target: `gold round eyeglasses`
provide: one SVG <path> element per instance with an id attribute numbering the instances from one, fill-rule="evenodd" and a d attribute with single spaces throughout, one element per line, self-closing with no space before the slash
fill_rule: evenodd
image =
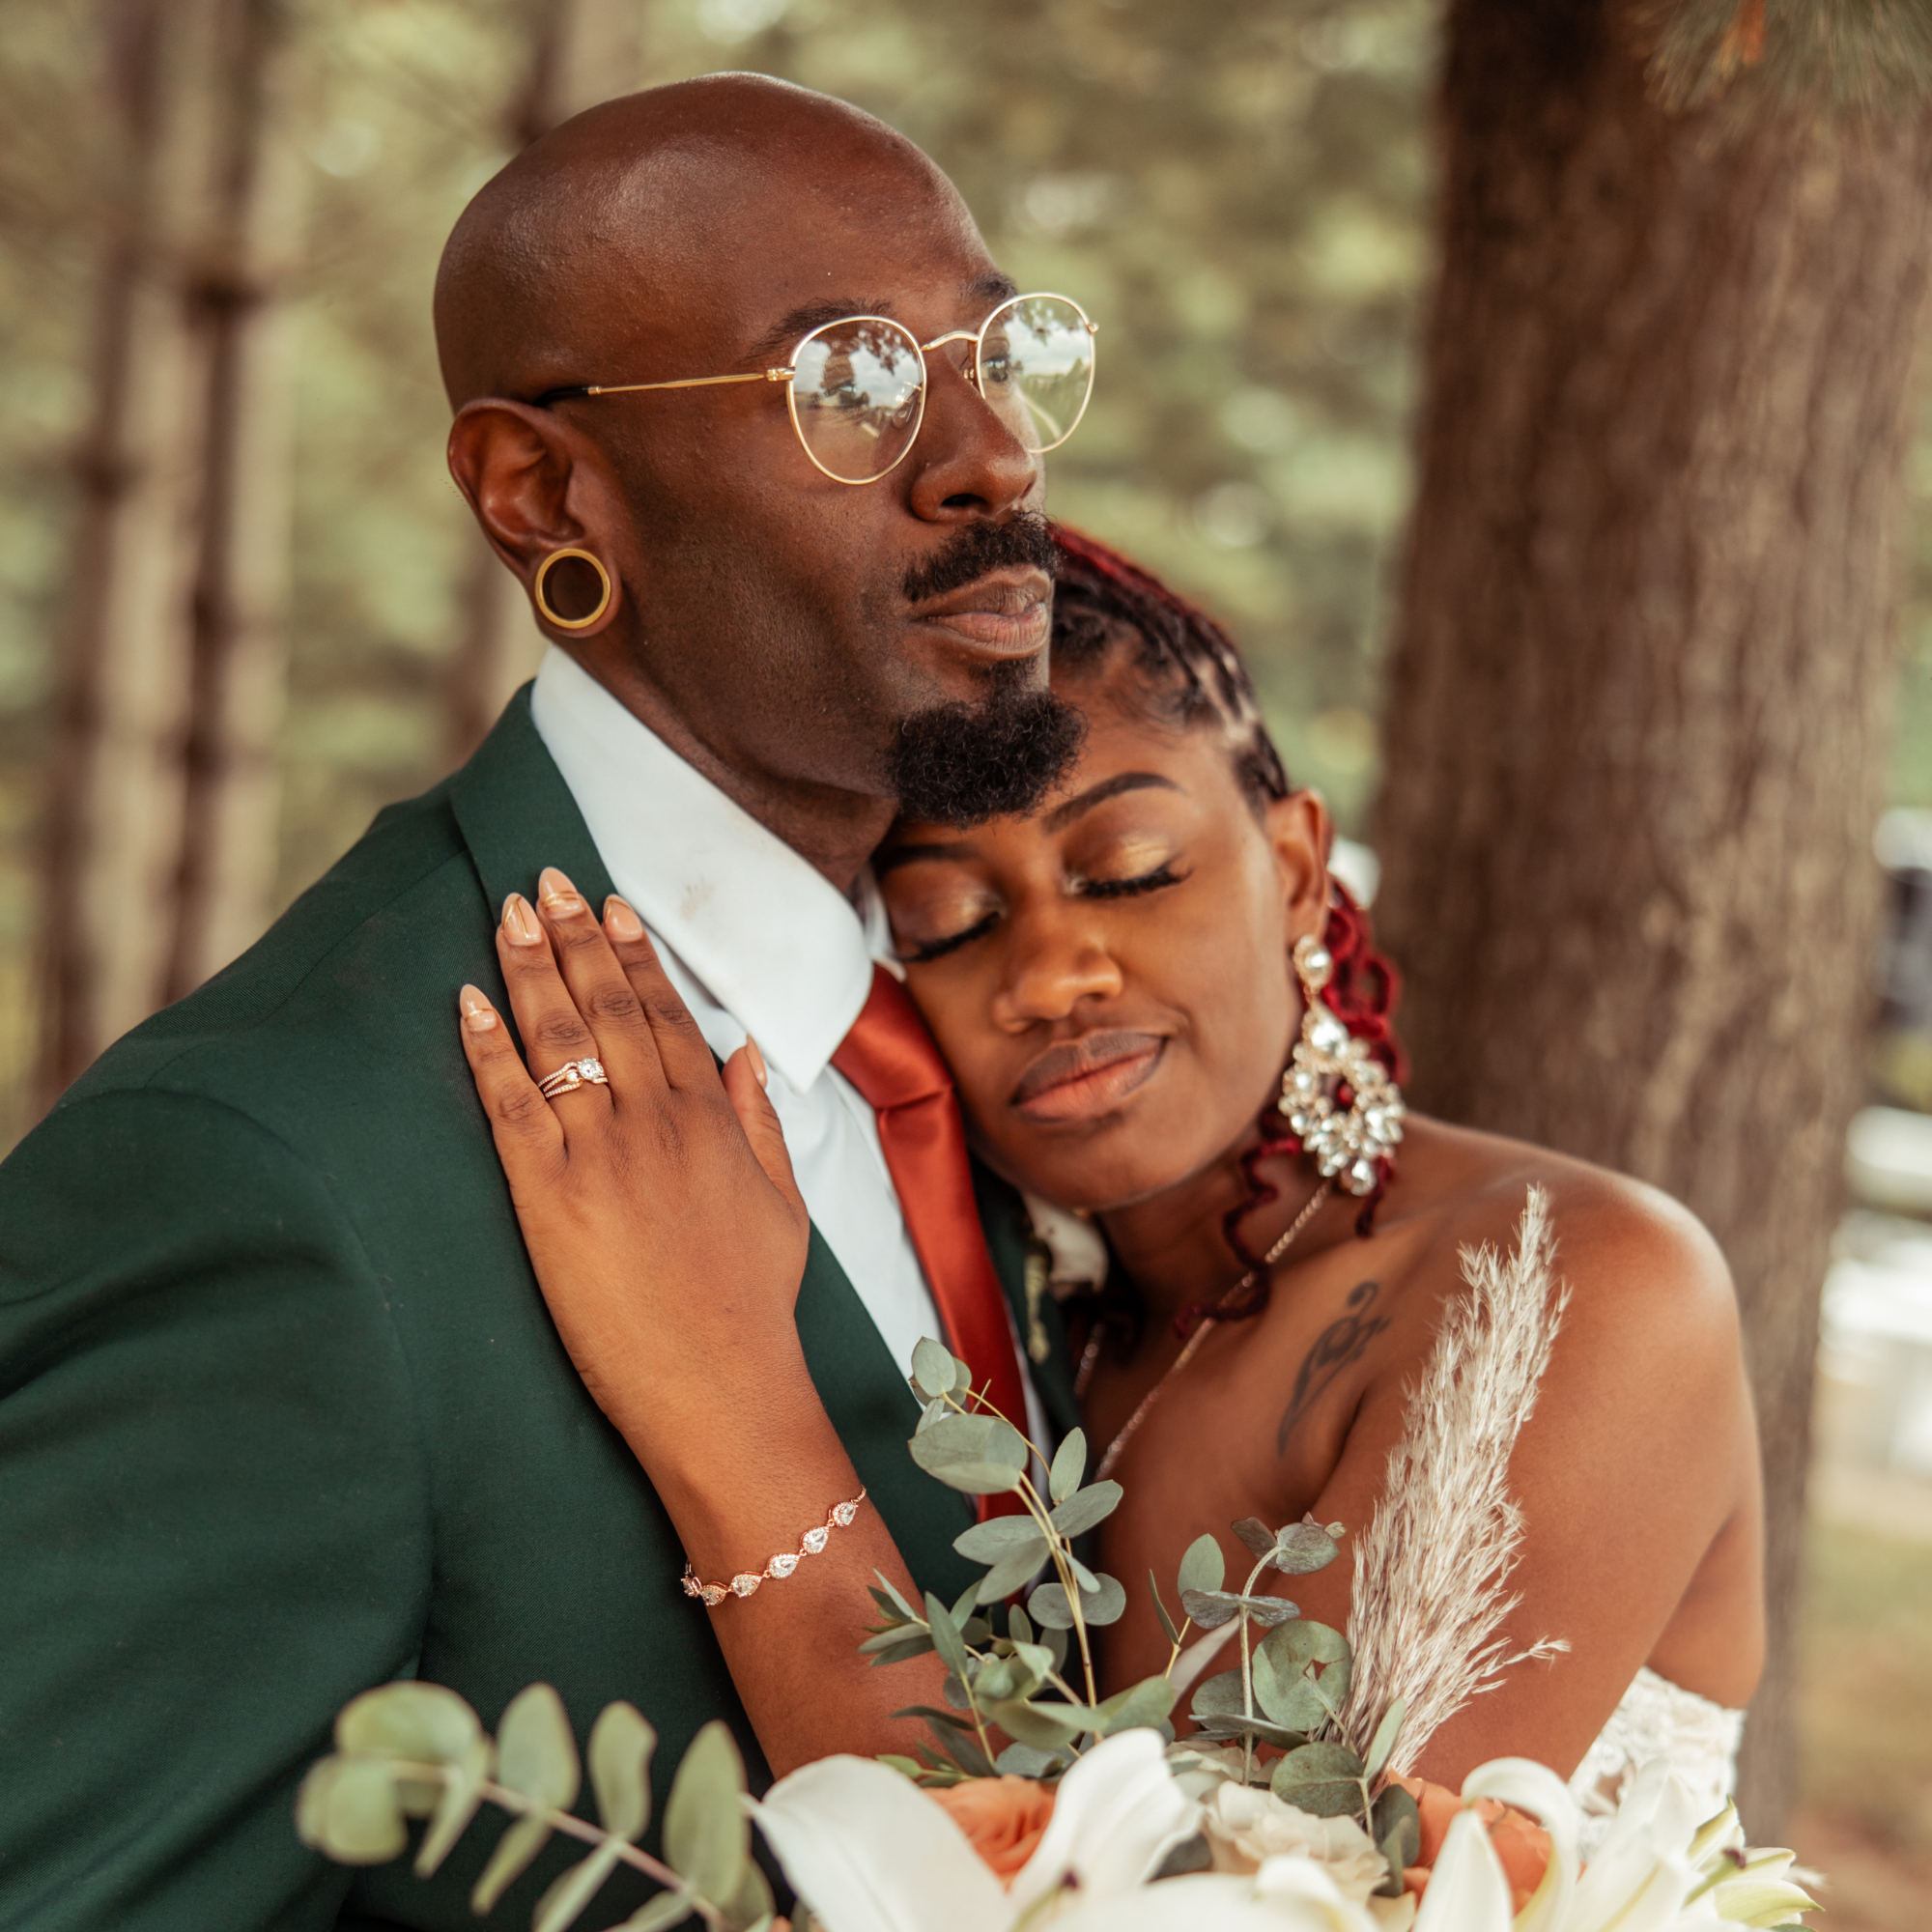
<path id="1" fill-rule="evenodd" d="M 550 390 L 535 400 L 540 408 L 566 399 L 754 382 L 784 383 L 791 421 L 808 457 L 828 478 L 857 486 L 883 478 L 907 456 L 921 429 L 927 391 L 926 354 L 957 341 L 975 345 L 968 379 L 1001 421 L 1034 453 L 1049 452 L 1065 441 L 1083 417 L 1093 387 L 1096 327 L 1072 299 L 1049 293 L 1015 296 L 994 310 L 978 330 L 957 329 L 923 344 L 899 323 L 880 316 L 855 316 L 826 323 L 800 339 L 786 365 L 754 372 L 642 384 L 580 385 Z"/>

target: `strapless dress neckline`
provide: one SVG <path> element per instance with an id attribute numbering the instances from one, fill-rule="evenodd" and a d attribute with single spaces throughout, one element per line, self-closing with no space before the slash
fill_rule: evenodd
<path id="1" fill-rule="evenodd" d="M 1583 1814 L 1580 1851 L 1586 1861 L 1606 1834 L 1617 1804 L 1639 1769 L 1656 1759 L 1665 1759 L 1693 1801 L 1698 1818 L 1716 1815 L 1732 1795 L 1745 1715 L 1679 1687 L 1647 1667 L 1642 1667 L 1570 1780 L 1570 1790 Z"/>

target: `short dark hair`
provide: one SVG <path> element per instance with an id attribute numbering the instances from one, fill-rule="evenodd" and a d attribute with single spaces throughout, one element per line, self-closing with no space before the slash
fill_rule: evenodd
<path id="1" fill-rule="evenodd" d="M 1099 668 L 1125 630 L 1131 635 L 1146 694 L 1156 716 L 1183 729 L 1217 721 L 1230 736 L 1236 778 L 1255 808 L 1292 790 L 1280 755 L 1263 719 L 1254 682 L 1232 639 L 1211 617 L 1123 556 L 1082 533 L 1056 525 L 1053 531 L 1058 554 L 1051 649 L 1054 666 L 1078 672 Z"/>

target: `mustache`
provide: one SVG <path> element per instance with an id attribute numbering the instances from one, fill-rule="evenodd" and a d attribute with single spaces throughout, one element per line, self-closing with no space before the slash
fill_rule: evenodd
<path id="1" fill-rule="evenodd" d="M 928 562 L 908 572 L 901 588 L 908 603 L 917 604 L 968 586 L 997 569 L 1033 566 L 1052 576 L 1058 554 L 1047 519 L 1037 512 L 1020 512 L 1002 524 L 971 524 L 958 528 Z"/>

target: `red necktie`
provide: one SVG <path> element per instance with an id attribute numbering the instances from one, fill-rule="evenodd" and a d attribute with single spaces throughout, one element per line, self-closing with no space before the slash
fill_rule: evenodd
<path id="1" fill-rule="evenodd" d="M 875 964 L 871 995 L 831 1062 L 875 1111 L 885 1158 L 913 1242 L 954 1353 L 969 1365 L 977 1389 L 1024 1435 L 1028 1432 L 1024 1385 L 1003 1291 L 987 1248 L 973 1191 L 964 1128 L 951 1077 L 923 1020 L 900 982 Z M 1014 1499 L 991 1496 L 980 1501 L 1002 1515 Z"/>

